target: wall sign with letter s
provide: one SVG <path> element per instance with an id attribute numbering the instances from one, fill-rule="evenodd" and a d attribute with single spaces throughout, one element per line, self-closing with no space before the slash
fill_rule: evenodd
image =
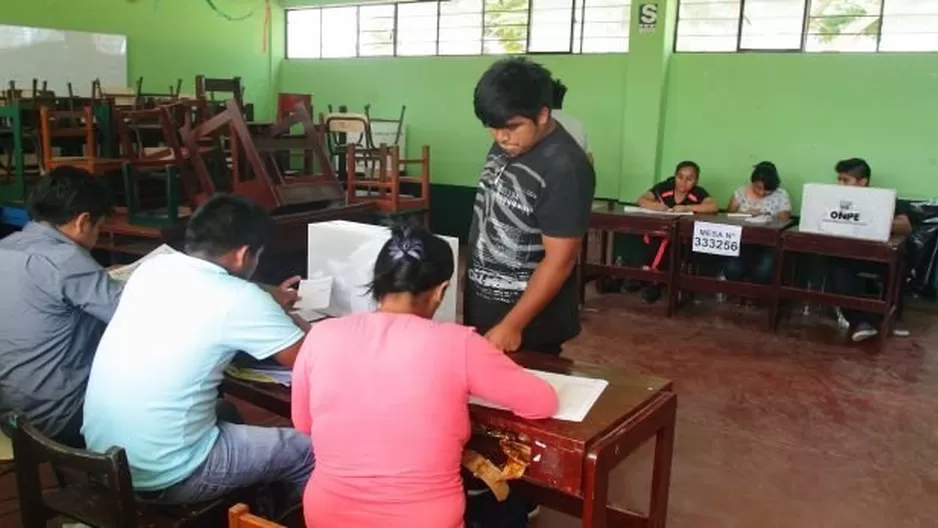
<path id="1" fill-rule="evenodd" d="M 639 5 L 639 28 L 641 33 L 653 33 L 657 25 L 659 8 L 658 3 L 645 3 Z"/>

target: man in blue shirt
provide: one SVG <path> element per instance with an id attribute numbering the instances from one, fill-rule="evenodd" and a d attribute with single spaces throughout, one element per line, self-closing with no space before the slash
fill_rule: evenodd
<path id="1" fill-rule="evenodd" d="M 268 240 L 273 221 L 263 209 L 244 198 L 232 195 L 216 195 L 204 203 L 189 220 L 185 236 L 185 253 L 162 255 L 141 264 L 129 278 L 120 304 L 98 347 L 88 384 L 84 410 L 84 433 L 89 449 L 102 453 L 113 445 L 125 448 L 135 489 L 148 499 L 180 504 L 211 500 L 239 488 L 261 483 L 283 482 L 299 494 L 309 477 L 314 463 L 310 438 L 291 428 L 258 427 L 219 421 L 216 412 L 216 399 L 225 369 L 239 350 L 259 360 L 271 358 L 283 365 L 292 367 L 308 324 L 287 314 L 270 293 L 248 281 Z"/>
<path id="2" fill-rule="evenodd" d="M 59 167 L 37 183 L 28 200 L 31 221 L 20 231 L 0 240 L 0 396 L 0 410 L 22 412 L 32 424 L 49 437 L 72 447 L 85 445 L 80 433 L 83 399 L 94 352 L 103 331 L 118 305 L 122 287 L 92 258 L 89 251 L 96 243 L 101 225 L 113 207 L 106 188 L 88 172 L 75 167 Z"/>

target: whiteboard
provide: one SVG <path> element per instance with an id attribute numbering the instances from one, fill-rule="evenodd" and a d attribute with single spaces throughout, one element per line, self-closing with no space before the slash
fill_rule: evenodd
<path id="1" fill-rule="evenodd" d="M 90 97 L 92 81 L 99 77 L 103 86 L 127 86 L 127 37 L 123 35 L 84 32 L 20 26 L 0 25 L 0 89 L 8 89 L 10 80 L 14 80 L 18 89 L 32 89 L 32 79 L 38 79 L 40 87 L 43 81 L 48 81 L 48 89 L 53 90 L 57 96 L 67 96 L 67 83 L 71 81 L 75 95 Z"/>

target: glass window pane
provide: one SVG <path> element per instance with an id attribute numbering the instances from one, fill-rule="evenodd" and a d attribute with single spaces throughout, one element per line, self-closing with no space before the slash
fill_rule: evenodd
<path id="1" fill-rule="evenodd" d="M 394 23 L 395 5 L 391 4 L 381 5 L 359 6 L 359 56 L 388 56 L 393 55 L 394 47 Z"/>
<path id="2" fill-rule="evenodd" d="M 322 56 L 329 58 L 344 58 L 356 56 L 357 38 L 358 34 L 357 27 L 357 19 L 358 7 L 353 7 L 326 8 L 322 9 Z"/>
<path id="3" fill-rule="evenodd" d="M 628 42 L 631 17 L 631 3 L 621 0 L 586 0 L 583 27 L 583 40 L 582 53 L 628 52 L 629 46 Z"/>
<path id="4" fill-rule="evenodd" d="M 743 20 L 740 48 L 745 49 L 800 49 L 801 45 L 804 19 L 805 0 L 747 0 L 744 5 Z"/>
<path id="5" fill-rule="evenodd" d="M 531 0 L 531 7 L 530 32 L 528 44 L 528 50 L 534 52 L 571 52 L 571 39 L 573 28 L 572 20 L 573 8 L 573 0 Z"/>
<path id="6" fill-rule="evenodd" d="M 887 0 L 884 7 L 884 15 L 882 31 L 880 42 L 880 51 L 938 51 L 938 0 Z"/>
<path id="7" fill-rule="evenodd" d="M 287 57 L 300 59 L 309 58 L 320 58 L 321 54 L 320 41 L 321 43 L 320 9 L 306 9 L 302 10 L 291 10 L 287 11 L 286 47 Z"/>
<path id="8" fill-rule="evenodd" d="M 679 14 L 675 50 L 680 51 L 699 52 L 736 51 L 739 28 L 741 1 L 737 0 L 682 0 L 679 5 Z"/>
<path id="9" fill-rule="evenodd" d="M 483 54 L 501 54 L 524 53 L 528 27 L 528 0 L 485 0 L 484 30 L 483 35 Z"/>
<path id="10" fill-rule="evenodd" d="M 805 47 L 805 51 L 828 51 L 867 52 L 876 50 L 876 43 L 880 27 L 880 16 L 881 0 L 811 0 L 811 6 Z"/>
<path id="11" fill-rule="evenodd" d="M 482 43 L 482 0 L 449 0 L 440 4 L 439 41 L 439 55 L 477 55 L 481 53 Z"/>
<path id="12" fill-rule="evenodd" d="M 439 3 L 435 2 L 414 2 L 398 4 L 397 55 L 402 56 L 424 56 L 436 54 L 437 28 L 437 19 Z"/>

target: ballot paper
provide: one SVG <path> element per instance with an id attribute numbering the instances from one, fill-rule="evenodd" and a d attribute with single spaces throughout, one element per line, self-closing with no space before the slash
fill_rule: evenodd
<path id="1" fill-rule="evenodd" d="M 529 369 L 525 369 L 530 373 L 543 379 L 553 386 L 558 395 L 559 403 L 559 410 L 551 417 L 558 420 L 576 422 L 582 422 L 586 417 L 591 409 L 608 385 L 606 380 L 559 374 Z M 487 407 L 499 409 L 505 408 L 477 397 L 470 397 L 470 403 Z"/>
<path id="2" fill-rule="evenodd" d="M 760 215 L 756 216 L 753 216 L 744 220 L 745 222 L 755 224 L 765 224 L 770 223 L 773 219 L 773 217 L 768 215 Z"/>
<path id="3" fill-rule="evenodd" d="M 648 214 L 657 215 L 669 215 L 678 216 L 687 215 L 691 215 L 694 213 L 689 211 L 685 212 L 667 211 L 661 211 L 653 210 L 635 206 L 625 205 L 623 207 L 623 212 L 628 213 Z"/>
<path id="4" fill-rule="evenodd" d="M 142 264 L 158 256 L 177 253 L 178 252 L 168 245 L 163 244 L 146 255 L 130 264 L 109 270 L 108 272 L 112 279 L 123 282 L 127 281 L 135 270 Z"/>
<path id="5" fill-rule="evenodd" d="M 726 213 L 727 218 L 749 218 L 754 216 L 748 213 L 741 213 L 737 212 L 735 213 Z"/>
<path id="6" fill-rule="evenodd" d="M 298 295 L 299 299 L 295 305 L 295 309 L 304 311 L 311 310 L 316 311 L 329 307 L 333 284 L 333 277 L 319 272 L 305 280 L 301 280 L 298 289 Z"/>

